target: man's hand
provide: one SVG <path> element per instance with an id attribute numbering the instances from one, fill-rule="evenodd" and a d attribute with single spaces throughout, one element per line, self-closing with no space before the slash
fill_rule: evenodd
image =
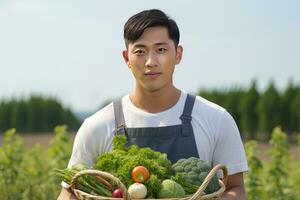
<path id="1" fill-rule="evenodd" d="M 62 188 L 61 192 L 58 198 L 56 199 L 59 200 L 77 200 L 77 198 L 68 190 L 64 188 Z"/>
<path id="2" fill-rule="evenodd" d="M 246 198 L 245 190 L 244 186 L 243 173 L 238 173 L 236 174 L 235 174 L 228 176 L 227 184 L 226 185 L 226 190 L 222 196 L 222 200 L 245 200 Z"/>

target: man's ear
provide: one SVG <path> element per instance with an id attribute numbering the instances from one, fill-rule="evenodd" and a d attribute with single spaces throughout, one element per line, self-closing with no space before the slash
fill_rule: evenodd
<path id="1" fill-rule="evenodd" d="M 123 50 L 122 52 L 122 56 L 123 56 L 125 62 L 128 66 L 130 69 L 130 65 L 128 57 L 128 51 L 127 50 Z"/>
<path id="2" fill-rule="evenodd" d="M 176 53 L 176 64 L 179 64 L 182 58 L 183 52 L 183 47 L 180 45 L 178 45 Z"/>

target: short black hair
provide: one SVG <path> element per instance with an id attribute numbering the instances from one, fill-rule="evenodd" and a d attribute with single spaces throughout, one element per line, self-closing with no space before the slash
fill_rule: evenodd
<path id="1" fill-rule="evenodd" d="M 124 28 L 124 37 L 126 48 L 128 48 L 128 44 L 134 42 L 140 38 L 140 37 L 147 28 L 160 26 L 165 27 L 167 28 L 169 35 L 170 39 L 174 41 L 175 47 L 177 48 L 179 41 L 180 35 L 178 27 L 175 21 L 168 16 L 162 11 L 157 9 L 152 9 L 148 10 L 145 10 L 138 13 L 129 18 L 127 22 L 125 23 Z"/>

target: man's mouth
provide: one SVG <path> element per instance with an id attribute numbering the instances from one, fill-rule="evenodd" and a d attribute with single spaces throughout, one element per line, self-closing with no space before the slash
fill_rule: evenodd
<path id="1" fill-rule="evenodd" d="M 156 78 L 161 75 L 161 72 L 146 72 L 145 75 L 150 78 Z"/>

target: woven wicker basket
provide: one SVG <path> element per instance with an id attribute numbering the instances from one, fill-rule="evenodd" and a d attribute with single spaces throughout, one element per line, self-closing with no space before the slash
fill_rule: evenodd
<path id="1" fill-rule="evenodd" d="M 124 185 L 120 180 L 109 173 L 101 171 L 89 169 L 90 170 L 83 170 L 75 174 L 71 182 L 71 186 L 70 186 L 74 193 L 77 198 L 81 200 L 123 200 L 121 199 L 128 200 L 134 200 L 132 199 L 131 199 L 129 193 L 128 195 L 127 189 Z M 197 191 L 193 195 L 182 198 L 168 198 L 162 200 L 218 200 L 225 190 L 225 186 L 227 181 L 227 168 L 223 165 L 216 165 L 210 172 L 205 179 L 202 184 Z M 98 196 L 92 195 L 77 189 L 76 188 L 77 179 L 83 175 L 89 175 L 100 176 L 106 179 L 112 180 L 123 192 L 123 198 L 117 198 Z M 214 175 L 216 174 L 218 170 L 222 170 L 223 172 L 223 179 L 219 181 L 220 189 L 217 191 L 213 193 L 209 194 L 204 194 L 204 191 Z M 149 200 L 159 200 L 157 199 L 146 199 Z"/>

